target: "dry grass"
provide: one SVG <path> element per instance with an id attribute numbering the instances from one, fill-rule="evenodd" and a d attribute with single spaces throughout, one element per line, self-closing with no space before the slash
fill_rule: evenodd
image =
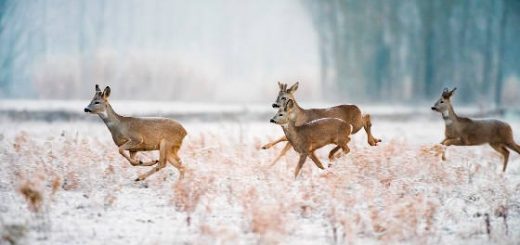
<path id="1" fill-rule="evenodd" d="M 70 130 L 58 135 L 20 131 L 6 136 L 2 143 L 2 160 L 11 164 L 0 176 L 8 180 L 0 191 L 7 194 L 18 189 L 31 211 L 38 212 L 44 203 L 49 206 L 49 218 L 53 225 L 48 238 L 50 243 L 64 243 L 70 234 L 83 234 L 74 238 L 80 243 L 101 237 L 110 241 L 138 241 L 148 243 L 174 242 L 217 243 L 236 243 L 240 241 L 266 243 L 298 243 L 302 242 L 359 243 L 368 241 L 424 243 L 462 243 L 473 242 L 514 243 L 519 241 L 520 235 L 512 228 L 520 225 L 520 180 L 518 176 L 518 157 L 512 156 L 509 172 L 503 175 L 496 169 L 499 158 L 485 149 L 479 150 L 460 148 L 448 150 L 448 161 L 440 161 L 441 147 L 435 144 L 414 145 L 405 139 L 389 139 L 377 147 L 368 147 L 361 139 L 352 143 L 352 153 L 338 159 L 329 170 L 318 170 L 310 161 L 305 164 L 301 176 L 296 180 L 291 176 L 298 156 L 291 152 L 271 169 L 267 167 L 282 145 L 266 152 L 256 148 L 268 139 L 263 132 L 247 125 L 240 129 L 224 125 L 222 129 L 207 129 L 194 126 L 181 151 L 181 155 L 189 170 L 184 180 L 177 181 L 178 173 L 170 166 L 143 183 L 133 183 L 133 179 L 147 168 L 132 167 L 119 156 L 104 127 L 94 128 L 91 134 Z M 6 207 L 18 216 L 31 220 L 16 208 L 18 200 L 8 200 Z M 139 231 L 153 225 L 154 234 Z M 326 159 L 327 150 L 320 150 L 320 158 Z M 116 232 L 102 232 L 108 227 L 116 227 Z M 107 226 L 117 221 L 128 225 Z M 157 154 L 148 154 L 141 157 L 154 158 Z M 68 220 L 68 225 L 60 225 L 63 220 Z M 277 134 L 270 132 L 269 137 L 274 138 Z"/>
<path id="2" fill-rule="evenodd" d="M 40 191 L 36 190 L 36 189 L 32 184 L 28 183 L 24 183 L 19 189 L 20 192 L 26 200 L 29 210 L 33 212 L 39 212 L 41 209 L 43 201 L 43 197 Z"/>

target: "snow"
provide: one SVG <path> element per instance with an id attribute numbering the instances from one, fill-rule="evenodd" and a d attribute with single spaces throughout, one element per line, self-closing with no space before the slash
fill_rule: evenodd
<path id="1" fill-rule="evenodd" d="M 189 170 L 185 179 L 178 182 L 178 173 L 171 165 L 140 184 L 133 181 L 138 174 L 146 171 L 148 167 L 133 167 L 119 155 L 106 127 L 101 121 L 65 122 L 4 121 L 0 130 L 0 233 L 5 237 L 9 226 L 19 225 L 26 230 L 20 241 L 27 244 L 101 244 L 258 243 L 309 244 L 343 242 L 366 243 L 517 244 L 520 240 L 520 156 L 512 152 L 507 173 L 501 173 L 501 158 L 488 146 L 466 147 L 450 147 L 447 152 L 448 161 L 441 161 L 439 155 L 444 125 L 439 116 L 438 120 L 392 121 L 373 121 L 373 133 L 384 140 L 378 147 L 368 146 L 363 130 L 356 134 L 350 144 L 351 153 L 342 156 L 326 170 L 320 170 L 309 160 L 305 163 L 301 176 L 294 180 L 293 173 L 298 157 L 292 150 L 272 168 L 267 167 L 283 146 L 283 142 L 268 150 L 260 150 L 262 145 L 282 135 L 280 126 L 264 122 L 182 122 L 189 133 L 179 154 Z M 30 211 L 30 204 L 18 190 L 23 186 L 29 186 L 41 194 L 43 198 L 39 211 Z M 326 164 L 329 147 L 318 150 L 318 157 Z M 141 158 L 156 158 L 158 153 L 145 153 Z M 489 216 L 490 234 L 486 232 L 485 216 Z M 520 121 L 512 121 L 512 129 L 520 129 Z M 508 234 L 501 213 L 507 213 Z M 520 131 L 515 131 L 515 137 L 520 143 Z"/>

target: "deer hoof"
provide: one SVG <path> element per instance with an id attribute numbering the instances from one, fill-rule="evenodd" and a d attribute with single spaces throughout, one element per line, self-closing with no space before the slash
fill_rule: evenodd
<path id="1" fill-rule="evenodd" d="M 138 182 L 144 180 L 140 177 L 139 177 L 135 179 L 135 182 Z"/>
<path id="2" fill-rule="evenodd" d="M 265 145 L 261 147 L 261 149 L 265 150 L 269 148 L 269 147 Z"/>
<path id="3" fill-rule="evenodd" d="M 379 143 L 383 141 L 380 139 L 373 139 L 368 141 L 369 145 L 373 146 L 377 146 L 378 142 Z"/>
<path id="4" fill-rule="evenodd" d="M 143 165 L 143 162 L 140 160 L 139 159 L 138 165 Z"/>

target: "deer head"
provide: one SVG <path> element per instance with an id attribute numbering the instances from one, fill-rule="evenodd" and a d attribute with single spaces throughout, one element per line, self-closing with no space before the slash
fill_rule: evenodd
<path id="1" fill-rule="evenodd" d="M 440 98 L 439 98 L 431 109 L 438 112 L 442 112 L 440 113 L 447 111 L 449 107 L 450 104 L 451 106 L 451 101 L 450 99 L 454 92 L 457 88 L 452 89 L 451 91 L 447 88 L 445 88 L 442 93 Z"/>
<path id="2" fill-rule="evenodd" d="M 89 104 L 84 110 L 84 112 L 95 114 L 106 114 L 107 107 L 109 103 L 108 102 L 108 97 L 110 96 L 111 90 L 109 86 L 108 86 L 102 91 L 100 90 L 99 85 L 95 84 L 95 94 L 93 98 Z"/>
<path id="3" fill-rule="evenodd" d="M 299 82 L 297 82 L 287 89 L 287 84 L 282 83 L 278 81 L 279 88 L 280 90 L 275 102 L 272 105 L 273 108 L 280 108 L 283 104 L 289 100 L 289 99 L 294 100 L 294 93 L 298 88 Z"/>
<path id="4" fill-rule="evenodd" d="M 289 99 L 280 107 L 278 111 L 275 115 L 270 121 L 271 123 L 275 123 L 281 125 L 287 124 L 291 118 L 292 113 L 291 113 L 294 107 L 294 101 L 291 99 Z"/>

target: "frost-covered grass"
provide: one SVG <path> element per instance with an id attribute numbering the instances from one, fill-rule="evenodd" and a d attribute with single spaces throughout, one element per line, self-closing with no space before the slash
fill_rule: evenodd
<path id="1" fill-rule="evenodd" d="M 270 150 L 259 150 L 260 146 L 283 133 L 278 126 L 267 123 L 184 123 L 189 133 L 179 154 L 189 170 L 185 179 L 178 182 L 178 173 L 171 165 L 142 183 L 132 182 L 138 174 L 146 171 L 148 167 L 133 167 L 117 153 L 108 131 L 102 123 L 78 122 L 71 123 L 3 122 L 0 131 L 0 231 L 3 238 L 30 244 L 134 244 L 211 243 L 265 243 L 302 244 L 329 243 L 372 243 L 485 244 L 519 244 L 520 237 L 520 156 L 512 152 L 507 173 L 501 174 L 501 158 L 489 147 L 454 147 L 447 150 L 448 161 L 441 161 L 439 155 L 443 126 L 441 120 L 403 123 L 374 121 L 373 133 L 385 141 L 377 147 L 368 147 L 363 131 L 353 136 L 351 153 L 338 159 L 327 170 L 320 170 L 308 159 L 299 178 L 295 180 L 292 176 L 298 156 L 292 151 L 271 169 L 267 167 L 284 144 L 280 144 Z M 325 162 L 330 147 L 319 150 L 318 156 Z M 520 141 L 520 123 L 512 123 L 516 138 Z M 155 158 L 157 153 L 140 155 L 145 158 Z"/>

